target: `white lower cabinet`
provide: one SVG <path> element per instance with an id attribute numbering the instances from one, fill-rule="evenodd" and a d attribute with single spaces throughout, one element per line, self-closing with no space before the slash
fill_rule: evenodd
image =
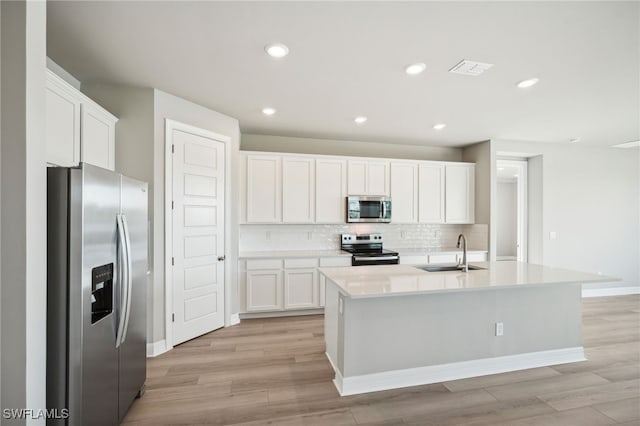
<path id="1" fill-rule="evenodd" d="M 319 306 L 318 301 L 319 297 L 318 290 L 318 272 L 316 268 L 310 268 L 308 269 L 299 269 L 285 270 L 284 291 L 284 309 L 297 309 L 314 308 Z"/>
<path id="2" fill-rule="evenodd" d="M 283 279 L 281 270 L 256 270 L 252 271 L 247 271 L 246 287 L 247 303 L 246 307 L 248 312 L 269 311 L 280 310 L 283 308 L 282 297 Z"/>
<path id="3" fill-rule="evenodd" d="M 328 267 L 351 266 L 351 256 L 342 256 L 340 257 L 313 258 L 259 259 L 251 259 L 246 261 L 246 274 L 240 273 L 241 285 L 244 285 L 245 294 L 246 312 L 273 312 L 291 310 L 317 309 L 324 306 L 324 279 L 319 276 L 318 265 Z M 242 276 L 247 276 L 243 283 Z"/>

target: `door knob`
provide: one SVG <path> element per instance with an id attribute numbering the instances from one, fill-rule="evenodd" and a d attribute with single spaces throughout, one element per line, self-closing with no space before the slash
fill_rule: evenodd
<path id="1" fill-rule="evenodd" d="M 225 256 L 223 255 L 224 256 L 220 256 L 216 259 L 219 261 L 223 261 L 225 260 Z"/>

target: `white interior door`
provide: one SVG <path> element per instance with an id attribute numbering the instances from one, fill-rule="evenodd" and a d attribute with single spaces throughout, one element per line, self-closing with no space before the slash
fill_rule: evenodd
<path id="1" fill-rule="evenodd" d="M 173 322 L 173 345 L 177 344 L 224 326 L 224 210 L 225 144 L 212 138 L 173 128 L 170 135 L 173 146 L 172 162 L 173 180 L 172 237 Z"/>

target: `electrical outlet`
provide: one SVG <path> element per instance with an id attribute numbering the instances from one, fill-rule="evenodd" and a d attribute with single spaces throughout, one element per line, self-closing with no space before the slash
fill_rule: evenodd
<path id="1" fill-rule="evenodd" d="M 401 231 L 401 239 L 406 239 L 406 231 Z"/>
<path id="2" fill-rule="evenodd" d="M 504 326 L 503 322 L 496 322 L 495 325 L 495 336 L 503 336 L 504 332 Z"/>
<path id="3" fill-rule="evenodd" d="M 551 231 L 550 233 L 549 231 L 549 239 L 552 240 L 556 240 L 557 236 L 557 233 L 555 231 Z"/>

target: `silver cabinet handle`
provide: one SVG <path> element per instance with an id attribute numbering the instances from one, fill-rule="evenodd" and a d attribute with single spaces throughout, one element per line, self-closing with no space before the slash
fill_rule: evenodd
<path id="1" fill-rule="evenodd" d="M 227 256 L 222 255 L 224 256 L 220 256 L 216 259 L 219 261 L 224 261 L 226 257 Z"/>
<path id="2" fill-rule="evenodd" d="M 400 257 L 391 255 L 392 256 L 372 256 L 374 257 L 368 256 L 354 256 L 355 261 L 356 260 L 396 260 Z"/>

